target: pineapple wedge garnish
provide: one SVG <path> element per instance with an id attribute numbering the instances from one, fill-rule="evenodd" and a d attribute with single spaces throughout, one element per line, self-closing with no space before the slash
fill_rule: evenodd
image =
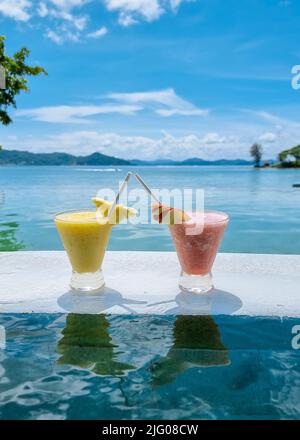
<path id="1" fill-rule="evenodd" d="M 133 208 L 125 206 L 121 204 L 116 205 L 116 206 L 109 222 L 112 224 L 118 224 L 129 217 L 137 215 L 137 211 Z M 113 204 L 113 202 L 108 201 L 104 199 L 93 197 L 92 202 L 96 205 L 97 211 L 98 214 L 105 219 L 107 217 L 111 207 Z"/>

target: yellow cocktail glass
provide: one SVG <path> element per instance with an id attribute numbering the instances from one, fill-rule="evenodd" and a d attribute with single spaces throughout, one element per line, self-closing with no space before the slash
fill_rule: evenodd
<path id="1" fill-rule="evenodd" d="M 107 212 L 111 203 L 97 199 L 93 199 L 98 208 L 97 212 L 85 209 L 58 213 L 55 217 L 55 223 L 70 261 L 73 271 L 70 285 L 74 290 L 89 291 L 100 290 L 105 285 L 101 267 L 109 240 L 111 231 L 113 226 L 131 215 L 135 215 L 136 211 L 121 205 L 116 205 L 116 213 L 114 221 L 109 221 L 107 217 Z M 101 210 L 98 206 L 101 205 Z"/>

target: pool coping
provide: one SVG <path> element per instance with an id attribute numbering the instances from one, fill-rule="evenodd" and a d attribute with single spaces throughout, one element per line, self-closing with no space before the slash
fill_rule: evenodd
<path id="1" fill-rule="evenodd" d="M 210 294 L 202 296 L 181 293 L 178 287 L 179 266 L 175 252 L 111 251 L 107 252 L 103 266 L 106 286 L 102 293 L 88 295 L 71 292 L 68 286 L 71 268 L 64 251 L 20 251 L 20 252 L 0 252 L 0 313 L 64 313 L 68 312 L 85 313 L 174 315 L 183 314 L 241 315 L 256 316 L 300 317 L 300 255 L 281 255 L 221 253 L 217 256 L 213 271 L 215 290 Z"/>

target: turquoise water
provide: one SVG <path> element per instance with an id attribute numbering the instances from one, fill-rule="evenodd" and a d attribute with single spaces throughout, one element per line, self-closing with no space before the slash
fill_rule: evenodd
<path id="1" fill-rule="evenodd" d="M 299 320 L 269 318 L 190 316 L 126 316 L 38 314 L 0 314 L 1 343 L 0 354 L 0 419 L 258 419 L 300 419 L 300 350 L 293 350 L 291 344 L 293 326 L 299 324 Z"/>
<path id="2" fill-rule="evenodd" d="M 227 252 L 273 253 L 300 254 L 300 189 L 292 188 L 292 184 L 300 181 L 300 170 L 256 170 L 249 167 L 211 167 L 137 167 L 133 169 L 140 173 L 151 186 L 158 188 L 203 188 L 205 192 L 205 204 L 207 208 L 225 211 L 230 214 L 231 221 L 223 242 L 221 250 Z M 129 168 L 123 167 L 117 173 L 110 168 L 80 167 L 1 167 L 0 172 L 0 250 L 16 250 L 20 249 L 35 250 L 60 249 L 62 248 L 52 220 L 55 213 L 62 210 L 86 207 L 90 198 L 102 187 L 116 188 L 119 180 L 125 176 Z M 166 227 L 158 225 L 122 225 L 114 229 L 109 246 L 113 250 L 173 250 L 173 245 Z"/>

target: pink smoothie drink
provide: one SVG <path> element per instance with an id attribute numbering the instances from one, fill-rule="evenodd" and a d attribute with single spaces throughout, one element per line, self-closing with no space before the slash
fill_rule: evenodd
<path id="1" fill-rule="evenodd" d="M 229 220 L 229 216 L 223 212 L 188 212 L 189 220 L 181 224 L 170 225 L 169 228 L 174 242 L 181 267 L 184 273 L 191 275 L 205 275 L 210 273 L 213 264 L 219 247 Z"/>

